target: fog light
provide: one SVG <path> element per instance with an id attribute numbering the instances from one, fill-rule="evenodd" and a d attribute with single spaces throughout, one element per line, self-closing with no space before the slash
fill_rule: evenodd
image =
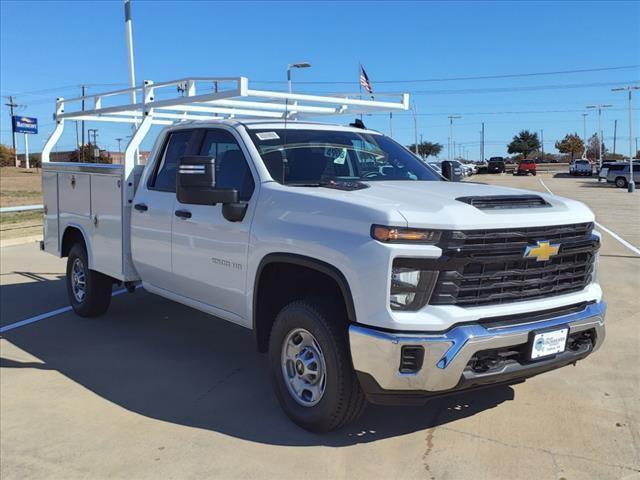
<path id="1" fill-rule="evenodd" d="M 419 270 L 408 267 L 399 267 L 393 266 L 391 277 L 390 302 L 390 307 L 394 310 L 417 310 L 423 307 L 428 301 L 434 287 L 438 271 Z"/>

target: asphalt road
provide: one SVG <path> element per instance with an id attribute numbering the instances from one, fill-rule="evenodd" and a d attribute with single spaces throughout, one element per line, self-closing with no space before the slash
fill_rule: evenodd
<path id="1" fill-rule="evenodd" d="M 0 341 L 0 475 L 3 480 L 23 478 L 189 478 L 368 479 L 372 478 L 415 479 L 587 479 L 640 478 L 640 259 L 605 233 L 599 274 L 609 306 L 607 339 L 601 350 L 577 365 L 548 373 L 512 387 L 502 387 L 435 401 L 422 408 L 370 407 L 359 422 L 329 435 L 313 435 L 294 426 L 281 412 L 271 388 L 265 355 L 256 354 L 251 332 L 141 291 L 114 297 L 109 313 L 98 319 L 82 319 L 67 312 L 2 334 Z M 64 283 L 64 261 L 38 251 L 36 244 L 1 248 L 0 312 L 3 326 L 67 305 Z M 522 178 L 500 175 L 476 177 L 478 181 L 543 190 L 540 178 L 554 193 L 586 201 L 598 215 L 598 221 L 635 245 L 640 246 L 640 196 L 594 184 L 596 180 L 547 175 Z"/>

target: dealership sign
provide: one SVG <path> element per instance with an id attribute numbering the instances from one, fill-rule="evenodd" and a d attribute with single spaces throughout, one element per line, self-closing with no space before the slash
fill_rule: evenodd
<path id="1" fill-rule="evenodd" d="M 12 116 L 13 133 L 38 134 L 38 129 L 37 118 L 20 116 Z"/>

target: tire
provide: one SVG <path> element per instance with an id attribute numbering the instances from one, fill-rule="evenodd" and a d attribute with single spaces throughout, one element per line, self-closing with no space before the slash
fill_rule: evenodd
<path id="1" fill-rule="evenodd" d="M 621 188 L 625 188 L 627 185 L 627 180 L 623 177 L 618 177 L 615 179 L 615 183 L 616 187 Z"/>
<path id="2" fill-rule="evenodd" d="M 300 427 L 313 432 L 326 432 L 337 429 L 358 418 L 366 408 L 366 400 L 353 369 L 348 344 L 345 314 L 338 308 L 327 306 L 327 301 L 302 300 L 292 302 L 283 308 L 277 316 L 270 335 L 269 354 L 275 392 L 281 407 L 290 419 Z M 307 382 L 300 372 L 307 371 L 306 367 L 300 367 L 298 362 L 306 357 L 312 368 L 308 372 L 313 372 L 314 362 L 318 374 L 307 376 L 313 383 Z M 300 348 L 295 342 L 312 348 L 302 347 L 299 354 L 295 354 Z M 290 385 L 302 386 L 297 394 L 295 387 Z"/>
<path id="3" fill-rule="evenodd" d="M 74 311 L 78 315 L 82 317 L 93 317 L 98 316 L 106 312 L 110 304 L 112 292 L 112 278 L 88 268 L 88 259 L 86 249 L 83 244 L 77 243 L 72 246 L 67 260 L 66 279 L 67 289 L 69 300 Z"/>
<path id="4" fill-rule="evenodd" d="M 535 172 L 531 172 L 533 176 L 536 176 L 538 174 Z"/>

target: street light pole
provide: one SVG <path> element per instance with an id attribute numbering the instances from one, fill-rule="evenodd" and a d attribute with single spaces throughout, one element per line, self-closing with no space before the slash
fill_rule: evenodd
<path id="1" fill-rule="evenodd" d="M 628 184 L 628 192 L 631 193 L 635 191 L 635 187 L 633 167 L 633 158 L 632 135 L 632 90 L 636 90 L 640 89 L 640 86 L 627 86 L 625 87 L 612 89 L 612 91 L 628 91 L 628 124 L 629 136 L 628 140 L 629 144 L 629 174 L 630 178 Z"/>
<path id="2" fill-rule="evenodd" d="M 449 161 L 453 160 L 452 156 L 451 155 L 451 149 L 455 144 L 454 145 L 453 134 L 453 120 L 462 118 L 462 116 L 456 115 L 449 115 L 448 118 L 450 122 L 449 129 L 449 134 L 448 155 L 448 159 Z M 454 157 L 455 155 L 455 150 L 453 153 Z"/>
<path id="3" fill-rule="evenodd" d="M 297 62 L 299 63 L 288 64 L 287 67 L 287 77 L 288 89 L 288 93 L 292 93 L 292 88 L 291 69 L 294 68 L 307 68 L 311 67 L 311 64 L 307 62 Z"/>
<path id="4" fill-rule="evenodd" d="M 612 107 L 612 104 L 599 104 L 595 105 L 591 105 L 586 107 L 588 109 L 598 109 L 598 130 L 597 134 L 598 142 L 598 151 L 599 169 L 603 168 L 602 167 L 602 146 L 603 140 L 601 132 L 601 117 L 602 109 Z"/>

